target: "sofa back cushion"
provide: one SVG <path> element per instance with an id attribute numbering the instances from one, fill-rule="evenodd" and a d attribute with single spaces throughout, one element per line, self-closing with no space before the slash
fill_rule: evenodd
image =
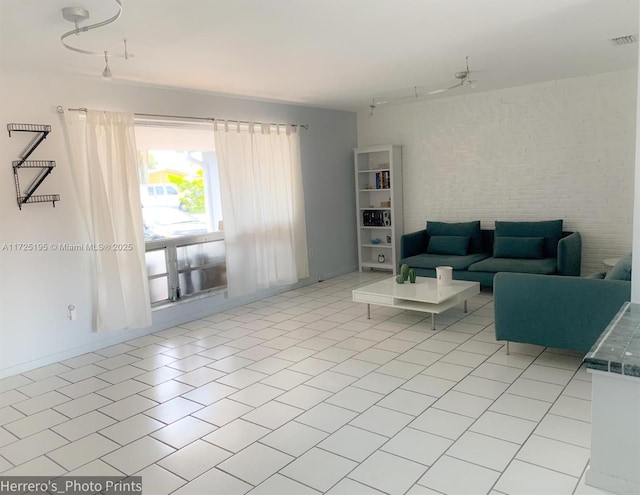
<path id="1" fill-rule="evenodd" d="M 427 249 L 427 254 L 457 255 L 464 256 L 468 254 L 468 249 L 470 241 L 470 236 L 433 236 L 429 238 Z"/>
<path id="2" fill-rule="evenodd" d="M 495 237 L 544 237 L 544 247 L 543 251 L 544 257 L 553 258 L 557 256 L 557 246 L 562 236 L 563 219 L 546 221 L 528 222 L 495 221 Z"/>
<path id="3" fill-rule="evenodd" d="M 607 280 L 616 280 L 631 281 L 632 256 L 631 252 L 621 258 L 607 273 L 604 278 Z"/>
<path id="4" fill-rule="evenodd" d="M 426 229 L 428 237 L 439 236 L 467 236 L 470 238 L 468 252 L 470 254 L 483 252 L 482 237 L 480 226 L 480 220 L 476 221 L 453 223 L 434 221 L 428 221 L 426 225 Z"/>
<path id="5" fill-rule="evenodd" d="M 496 237 L 494 243 L 494 257 L 503 258 L 536 259 L 544 258 L 544 237 L 505 237 Z"/>

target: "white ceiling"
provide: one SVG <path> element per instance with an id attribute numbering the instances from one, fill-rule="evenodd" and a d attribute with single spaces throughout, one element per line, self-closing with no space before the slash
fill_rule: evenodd
<path id="1" fill-rule="evenodd" d="M 366 108 L 372 97 L 399 96 L 410 93 L 415 85 L 430 91 L 457 83 L 454 73 L 463 69 L 466 55 L 478 87 L 455 91 L 480 91 L 637 67 L 637 44 L 617 48 L 609 40 L 614 37 L 638 33 L 638 0 L 122 0 L 124 14 L 115 23 L 68 40 L 77 47 L 98 51 L 121 51 L 124 36 L 135 56 L 132 60 L 112 59 L 110 64 L 116 80 L 350 110 Z M 0 67 L 32 71 L 52 71 L 100 76 L 104 64 L 103 59 L 74 53 L 62 47 L 59 36 L 74 27 L 60 15 L 64 6 L 82 6 L 91 12 L 91 23 L 104 19 L 116 12 L 114 0 L 0 0 Z"/>

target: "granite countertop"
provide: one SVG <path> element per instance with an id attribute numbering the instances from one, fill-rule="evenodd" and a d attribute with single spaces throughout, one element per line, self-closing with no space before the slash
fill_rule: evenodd
<path id="1" fill-rule="evenodd" d="M 640 304 L 626 302 L 587 354 L 583 360 L 587 368 L 624 375 L 640 377 Z"/>

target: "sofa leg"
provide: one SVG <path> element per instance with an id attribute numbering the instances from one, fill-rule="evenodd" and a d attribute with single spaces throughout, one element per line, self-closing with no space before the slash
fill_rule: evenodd
<path id="1" fill-rule="evenodd" d="M 509 342 L 510 341 L 506 341 L 506 345 L 505 347 L 506 351 L 506 355 L 510 355 Z"/>
<path id="2" fill-rule="evenodd" d="M 468 313 L 468 308 L 467 301 L 465 298 L 464 303 L 464 313 Z"/>

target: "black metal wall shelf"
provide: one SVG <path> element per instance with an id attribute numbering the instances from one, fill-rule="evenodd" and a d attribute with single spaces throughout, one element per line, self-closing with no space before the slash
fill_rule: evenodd
<path id="1" fill-rule="evenodd" d="M 51 125 L 35 124 L 28 124 L 12 123 L 7 125 L 7 129 L 11 138 L 11 132 L 30 132 L 36 134 L 30 142 L 19 155 L 19 160 L 12 162 L 18 207 L 21 209 L 22 205 L 36 203 L 51 202 L 55 208 L 55 202 L 60 200 L 59 194 L 35 195 L 35 192 L 55 167 L 55 161 L 49 160 L 28 160 L 29 157 L 51 131 Z M 27 169 L 40 169 L 36 176 L 24 192 L 21 192 L 19 177 L 19 171 Z"/>

